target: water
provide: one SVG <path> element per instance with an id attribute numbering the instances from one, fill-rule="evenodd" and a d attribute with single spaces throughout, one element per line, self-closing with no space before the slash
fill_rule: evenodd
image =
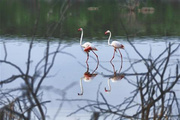
<path id="1" fill-rule="evenodd" d="M 107 45 L 107 40 L 105 39 L 99 42 L 93 39 L 93 44 L 97 47 L 98 51 L 95 52 L 99 55 L 99 64 L 97 63 L 95 55 L 90 51 L 90 57 L 86 65 L 86 55 L 83 51 L 79 44 L 79 40 L 75 39 L 71 42 L 67 42 L 63 41 L 60 45 L 60 51 L 57 55 L 54 62 L 53 66 L 48 74 L 48 76 L 44 79 L 39 91 L 43 101 L 52 101 L 45 105 L 47 109 L 47 118 L 53 119 L 60 105 L 62 104 L 60 111 L 56 118 L 59 119 L 89 119 L 91 115 L 83 111 L 78 112 L 78 113 L 67 118 L 66 116 L 78 109 L 77 105 L 82 106 L 87 104 L 87 102 L 77 101 L 65 102 L 61 99 L 66 99 L 71 100 L 76 99 L 85 100 L 83 99 L 96 100 L 98 96 L 99 100 L 103 100 L 97 92 L 102 93 L 108 102 L 109 104 L 116 105 L 122 103 L 125 99 L 133 94 L 132 92 L 137 88 L 130 83 L 136 84 L 136 76 L 127 75 L 135 73 L 132 69 L 128 69 L 130 66 L 130 61 L 135 62 L 141 59 L 129 43 L 125 40 L 121 38 L 116 38 L 125 46 L 125 50 L 121 50 L 123 57 L 122 71 L 119 71 L 121 67 L 121 59 L 118 51 L 111 65 L 110 61 L 113 54 L 113 48 Z M 10 38 L 0 37 L 0 59 L 3 60 L 5 56 L 5 50 L 4 52 L 3 42 L 6 47 L 7 51 L 7 56 L 6 60 L 11 62 L 20 68 L 25 73 L 27 66 L 27 59 L 30 41 L 28 39 L 30 38 Z M 151 52 L 152 59 L 155 59 L 165 49 L 169 42 L 175 43 L 174 47 L 180 44 L 180 40 L 178 37 L 170 38 L 158 38 L 160 37 L 152 38 L 134 38 L 132 42 L 133 44 L 145 59 L 149 57 Z M 38 62 L 42 59 L 45 54 L 46 50 L 46 40 L 36 40 L 33 45 L 31 55 L 30 71 L 30 75 L 33 75 Z M 0 77 L 1 81 L 8 78 L 13 75 L 17 75 L 20 73 L 16 69 L 9 65 L 4 64 L 0 63 Z M 26 83 L 21 79 L 16 79 L 15 81 L 5 84 L 1 87 L 1 91 L 10 90 L 20 88 Z M 177 60 L 179 60 L 180 50 L 178 50 L 170 60 L 170 64 L 173 65 L 167 69 L 172 69 L 171 72 L 173 72 L 175 67 L 174 63 L 177 63 Z M 140 62 L 134 66 L 135 70 L 139 73 L 143 73 L 147 72 L 144 62 Z M 55 51 L 59 43 L 59 39 L 57 39 L 50 43 L 50 52 Z M 21 95 L 21 90 L 11 92 L 12 95 L 17 96 Z M 43 66 L 43 62 L 38 67 L 40 74 L 42 74 L 43 70 L 39 69 Z M 115 77 L 113 76 L 119 77 L 117 81 L 113 81 L 109 79 Z M 135 99 L 137 103 L 140 102 L 140 97 L 138 95 Z M 135 109 L 131 109 L 127 112 L 130 114 L 133 114 Z M 51 62 L 53 56 L 49 56 L 49 65 Z M 175 85 L 174 89 L 179 90 L 179 85 Z M 84 39 L 85 40 L 82 42 L 89 41 L 89 39 Z M 37 86 L 38 81 L 33 84 Z M 83 91 L 82 93 L 81 84 L 83 87 Z M 83 95 L 77 95 L 79 94 L 83 93 Z"/>

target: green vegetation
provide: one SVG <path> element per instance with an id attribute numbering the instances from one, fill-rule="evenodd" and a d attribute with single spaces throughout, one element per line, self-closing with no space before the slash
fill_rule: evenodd
<path id="1" fill-rule="evenodd" d="M 180 36 L 180 13 L 179 15 L 180 8 L 180 4 L 172 2 L 151 1 L 139 3 L 129 3 L 115 0 L 113 1 L 104 0 L 103 2 L 100 0 L 95 1 L 87 1 L 83 2 L 75 1 L 70 1 L 68 5 L 70 6 L 65 14 L 63 19 L 62 24 L 58 26 L 56 31 L 52 37 L 63 37 L 73 38 L 78 36 L 77 30 L 79 27 L 83 27 L 86 33 L 85 34 L 86 37 L 96 37 L 100 38 L 104 36 L 104 32 L 109 29 L 113 32 L 113 36 L 124 36 L 125 34 L 120 23 L 121 18 L 130 35 L 143 36 L 149 36 L 153 35 L 164 36 Z M 37 36 L 42 37 L 44 36 L 44 33 L 50 26 L 59 21 L 59 17 L 61 13 L 61 7 L 64 2 L 56 0 L 52 0 L 49 2 L 42 0 L 35 2 L 28 0 L 0 0 L 0 35 L 30 36 L 32 35 L 35 22 L 39 16 L 39 20 Z M 143 7 L 153 8 L 151 10 L 143 11 Z M 130 7 L 134 5 L 135 6 L 133 10 L 130 10 Z M 60 36 L 60 32 L 61 32 L 62 36 Z M 60 30 L 60 26 L 62 30 Z"/>

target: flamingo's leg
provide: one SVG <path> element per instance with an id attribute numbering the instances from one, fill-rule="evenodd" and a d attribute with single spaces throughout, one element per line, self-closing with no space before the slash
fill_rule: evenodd
<path id="1" fill-rule="evenodd" d="M 114 58 L 116 49 L 114 47 L 114 51 L 112 59 L 110 61 L 111 63 Z"/>
<path id="2" fill-rule="evenodd" d="M 88 61 L 89 57 L 89 53 L 87 51 L 87 57 L 86 64 Z"/>
<path id="3" fill-rule="evenodd" d="M 111 61 L 111 64 L 113 68 L 114 74 L 116 73 L 115 68 L 113 63 Z"/>
<path id="4" fill-rule="evenodd" d="M 87 61 L 86 63 L 87 67 L 87 71 L 89 71 L 89 65 Z"/>
<path id="5" fill-rule="evenodd" d="M 99 64 L 99 60 L 98 62 L 95 69 L 93 70 L 92 74 L 94 74 L 94 73 L 97 69 Z"/>
<path id="6" fill-rule="evenodd" d="M 119 49 L 117 50 L 119 51 L 121 58 L 121 66 L 119 72 L 119 74 L 122 68 L 123 60 L 122 55 Z"/>
<path id="7" fill-rule="evenodd" d="M 92 49 L 92 51 L 95 55 L 97 59 L 98 64 L 99 62 L 98 56 Z"/>
<path id="8" fill-rule="evenodd" d="M 99 63 L 98 55 L 92 50 L 91 50 L 95 55 L 97 59 L 97 63 L 96 67 L 92 73 L 92 74 L 97 70 Z"/>

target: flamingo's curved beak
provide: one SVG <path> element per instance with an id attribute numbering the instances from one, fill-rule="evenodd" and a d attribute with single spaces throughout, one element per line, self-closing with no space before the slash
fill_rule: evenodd
<path id="1" fill-rule="evenodd" d="M 109 33 L 107 32 L 106 30 L 105 35 Z"/>

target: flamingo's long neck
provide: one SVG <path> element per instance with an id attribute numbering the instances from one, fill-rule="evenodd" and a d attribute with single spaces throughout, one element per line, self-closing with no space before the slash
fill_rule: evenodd
<path id="1" fill-rule="evenodd" d="M 105 92 L 111 92 L 111 88 L 110 79 L 108 79 L 108 85 L 109 89 L 106 89 L 105 87 Z"/>
<path id="2" fill-rule="evenodd" d="M 108 41 L 108 45 L 112 45 L 110 43 L 111 36 L 111 33 L 110 31 Z"/>
<path id="3" fill-rule="evenodd" d="M 111 91 L 111 88 L 110 79 L 108 79 L 108 83 L 109 91 Z"/>
<path id="4" fill-rule="evenodd" d="M 82 41 L 83 35 L 83 29 L 81 32 L 80 43 L 80 45 L 82 45 Z"/>
<path id="5" fill-rule="evenodd" d="M 83 90 L 82 79 L 84 78 L 81 78 L 80 81 L 80 85 L 81 93 L 78 93 L 78 95 L 83 95 Z"/>

